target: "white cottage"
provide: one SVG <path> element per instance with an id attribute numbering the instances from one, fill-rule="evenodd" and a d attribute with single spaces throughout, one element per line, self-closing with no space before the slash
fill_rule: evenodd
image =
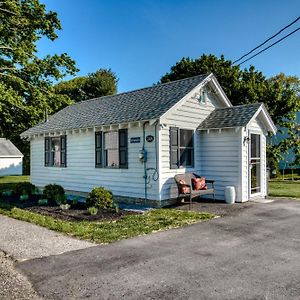
<path id="1" fill-rule="evenodd" d="M 0 138 L 0 176 L 15 175 L 22 175 L 22 173 L 23 155 L 13 143 L 5 138 Z"/>
<path id="2" fill-rule="evenodd" d="M 163 206 L 175 200 L 177 196 L 177 191 L 174 176 L 181 173 L 194 172 L 206 178 L 215 180 L 216 199 L 224 200 L 224 186 L 234 186 L 236 190 L 236 202 L 243 202 L 255 197 L 265 197 L 267 192 L 266 163 L 266 136 L 269 131 L 275 133 L 276 129 L 264 105 L 259 103 L 239 106 L 232 105 L 213 74 L 196 76 L 129 92 L 88 100 L 68 106 L 52 116 L 48 120 L 22 133 L 21 137 L 30 139 L 31 147 L 31 182 L 40 187 L 50 183 L 60 184 L 70 193 L 88 193 L 93 187 L 102 186 L 112 191 L 118 201 L 137 201 L 156 206 Z"/>

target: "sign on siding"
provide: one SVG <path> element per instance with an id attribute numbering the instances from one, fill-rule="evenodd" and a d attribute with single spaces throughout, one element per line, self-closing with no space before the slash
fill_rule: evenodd
<path id="1" fill-rule="evenodd" d="M 139 137 L 131 137 L 130 139 L 130 143 L 140 143 L 140 139 L 142 138 Z"/>

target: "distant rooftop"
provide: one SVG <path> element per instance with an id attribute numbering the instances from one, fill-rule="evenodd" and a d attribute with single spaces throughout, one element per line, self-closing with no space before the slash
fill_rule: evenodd
<path id="1" fill-rule="evenodd" d="M 11 141 L 4 138 L 0 138 L 0 157 L 11 157 L 9 156 L 16 157 L 22 157 L 23 155 L 18 149 Z"/>

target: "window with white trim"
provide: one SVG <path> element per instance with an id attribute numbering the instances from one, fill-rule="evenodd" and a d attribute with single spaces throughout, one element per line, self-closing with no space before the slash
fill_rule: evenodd
<path id="1" fill-rule="evenodd" d="M 66 167 L 66 137 L 67 136 L 63 135 L 62 136 L 50 137 L 45 137 L 44 152 L 44 165 L 48 167 Z"/>
<path id="2" fill-rule="evenodd" d="M 118 131 L 111 131 L 109 132 L 104 132 L 104 162 L 106 167 L 118 167 L 119 165 L 119 146 L 118 135 Z"/>
<path id="3" fill-rule="evenodd" d="M 99 132 L 95 132 L 95 166 L 99 168 L 100 167 L 123 168 L 128 168 L 128 134 L 127 129 L 121 129 L 117 131 Z"/>
<path id="4" fill-rule="evenodd" d="M 171 127 L 170 130 L 170 169 L 174 169 L 182 167 L 194 167 L 194 131 L 187 129 L 182 129 L 175 127 Z"/>

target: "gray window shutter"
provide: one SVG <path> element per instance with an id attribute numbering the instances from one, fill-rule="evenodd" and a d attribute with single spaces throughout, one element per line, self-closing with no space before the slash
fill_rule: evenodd
<path id="1" fill-rule="evenodd" d="M 102 150 L 102 132 L 95 132 L 95 167 L 100 168 L 98 167 L 103 167 Z"/>
<path id="2" fill-rule="evenodd" d="M 119 167 L 122 168 L 128 168 L 128 130 L 126 129 L 120 129 L 119 132 Z"/>
<path id="3" fill-rule="evenodd" d="M 60 152 L 61 158 L 61 167 L 66 167 L 67 165 L 67 157 L 66 155 L 67 151 L 66 147 L 67 149 L 67 137 L 66 135 L 62 135 L 60 138 L 61 146 Z"/>
<path id="4" fill-rule="evenodd" d="M 51 150 L 50 152 L 51 142 L 50 137 L 45 137 L 44 150 L 44 166 L 49 166 L 50 164 L 50 158 Z"/>
<path id="5" fill-rule="evenodd" d="M 171 127 L 170 130 L 170 167 L 171 169 L 175 169 L 179 168 L 179 129 L 176 127 Z"/>

